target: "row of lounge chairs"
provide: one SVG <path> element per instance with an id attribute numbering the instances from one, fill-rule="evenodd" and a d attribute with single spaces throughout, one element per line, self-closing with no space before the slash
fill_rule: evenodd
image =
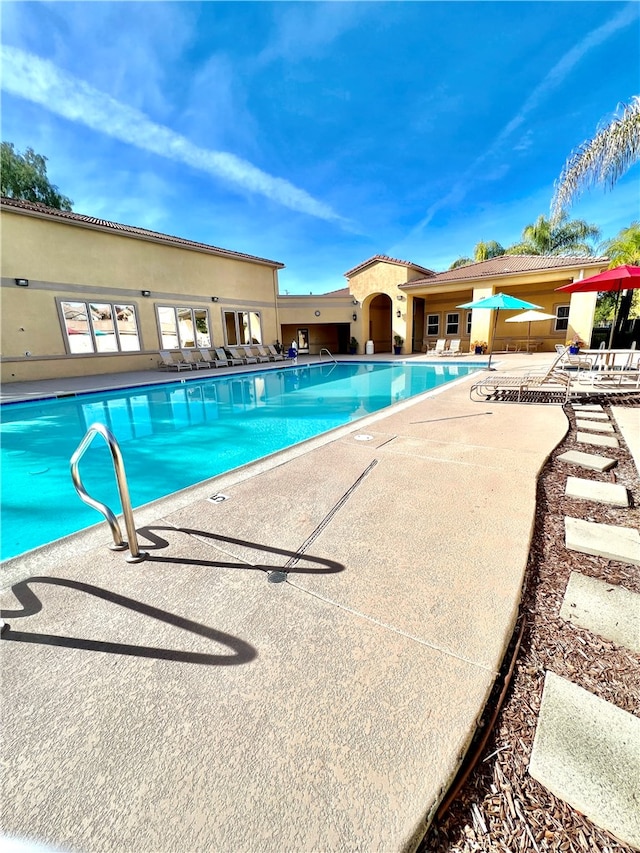
<path id="1" fill-rule="evenodd" d="M 495 372 L 483 376 L 470 386 L 470 398 L 475 401 L 524 402 L 556 402 L 565 403 L 572 398 L 604 392 L 608 394 L 640 394 L 640 365 L 631 370 L 592 371 L 583 364 L 573 364 L 569 359 L 568 347 L 559 347 L 555 359 L 546 371 L 532 371 L 519 375 L 508 375 Z M 572 375 L 565 367 L 579 367 Z"/>
<path id="2" fill-rule="evenodd" d="M 256 346 L 217 347 L 212 350 L 205 348 L 199 348 L 195 350 L 185 349 L 179 349 L 179 357 L 167 350 L 159 351 L 160 361 L 158 365 L 160 369 L 177 371 L 224 367 L 230 366 L 285 361 L 285 356 L 277 351 L 274 345 L 254 345 Z"/>

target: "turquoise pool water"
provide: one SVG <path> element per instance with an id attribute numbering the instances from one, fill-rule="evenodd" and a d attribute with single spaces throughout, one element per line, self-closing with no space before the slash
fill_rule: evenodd
<path id="1" fill-rule="evenodd" d="M 71 482 L 69 460 L 91 424 L 101 422 L 114 433 L 122 452 L 134 508 L 357 419 L 477 370 L 479 366 L 352 362 L 319 364 L 175 382 L 116 391 L 2 406 L 1 443 L 2 485 L 2 559 L 6 559 L 104 520 L 100 514 L 81 502 Z M 96 437 L 80 463 L 80 472 L 88 493 L 107 504 L 117 513 L 121 512 L 110 454 L 101 437 Z"/>

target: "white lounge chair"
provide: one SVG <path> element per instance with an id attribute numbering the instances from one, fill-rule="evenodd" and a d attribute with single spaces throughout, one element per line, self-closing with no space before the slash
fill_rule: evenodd
<path id="1" fill-rule="evenodd" d="M 277 351 L 274 345 L 267 345 L 267 349 L 272 358 L 273 361 L 285 361 L 285 356 Z"/>
<path id="2" fill-rule="evenodd" d="M 222 347 L 213 348 L 218 358 L 218 359 L 226 361 L 227 366 L 240 365 L 244 363 L 242 359 L 238 356 L 234 357 L 223 348 Z"/>
<path id="3" fill-rule="evenodd" d="M 591 370 L 593 367 L 593 363 L 591 359 L 586 356 L 578 354 L 570 354 L 568 346 L 564 346 L 560 344 L 556 344 L 555 347 L 556 351 L 561 357 L 560 363 L 566 366 L 581 369 Z"/>
<path id="4" fill-rule="evenodd" d="M 192 370 L 192 365 L 184 361 L 175 361 L 169 351 L 159 351 L 159 353 L 161 360 L 158 364 L 159 369 L 180 371 L 183 370 Z"/>
<path id="5" fill-rule="evenodd" d="M 271 356 L 265 349 L 262 345 L 256 345 L 255 348 L 257 350 L 259 362 L 265 363 L 275 360 Z"/>
<path id="6" fill-rule="evenodd" d="M 198 350 L 203 361 L 205 363 L 211 368 L 216 367 L 224 367 L 228 366 L 228 360 L 225 358 L 224 360 L 219 358 L 212 358 L 210 353 L 207 349 L 203 348 L 199 348 Z"/>
<path id="7" fill-rule="evenodd" d="M 572 392 L 570 375 L 564 371 L 558 369 L 566 348 L 562 346 L 562 351 L 558 353 L 549 368 L 543 372 L 530 371 L 521 375 L 507 375 L 496 372 L 484 376 L 472 384 L 470 388 L 470 399 L 477 401 L 485 401 L 489 400 L 504 402 L 512 401 L 521 402 L 538 402 L 537 398 L 541 393 L 548 396 L 553 393 L 563 403 L 568 400 Z"/>
<path id="8" fill-rule="evenodd" d="M 432 354 L 440 356 L 447 348 L 447 339 L 438 339 L 435 345 L 429 352 Z"/>
<path id="9" fill-rule="evenodd" d="M 228 351 L 234 359 L 240 358 L 242 364 L 248 364 L 257 363 L 257 358 L 250 353 L 250 349 L 243 346 L 234 347 L 228 346 Z"/>
<path id="10" fill-rule="evenodd" d="M 208 368 L 209 365 L 204 361 L 199 360 L 194 357 L 193 353 L 190 350 L 182 349 L 180 351 L 183 357 L 185 363 L 190 364 L 193 369 L 199 369 Z"/>
<path id="11" fill-rule="evenodd" d="M 461 343 L 461 339 L 452 339 L 450 345 L 446 348 L 439 354 L 442 356 L 453 356 L 461 353 L 461 349 L 460 345 Z"/>

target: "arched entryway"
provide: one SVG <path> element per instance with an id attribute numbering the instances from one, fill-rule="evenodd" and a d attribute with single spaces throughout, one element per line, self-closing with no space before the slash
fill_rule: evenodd
<path id="1" fill-rule="evenodd" d="M 387 294 L 378 294 L 371 299 L 368 305 L 369 321 L 369 340 L 373 340 L 375 352 L 392 352 L 392 300 Z"/>

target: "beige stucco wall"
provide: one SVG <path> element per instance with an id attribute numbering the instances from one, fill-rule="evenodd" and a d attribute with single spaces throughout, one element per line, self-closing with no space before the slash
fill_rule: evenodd
<path id="1" fill-rule="evenodd" d="M 156 366 L 160 346 L 156 309 L 158 305 L 207 309 L 214 345 L 224 344 L 223 315 L 224 309 L 260 312 L 264 343 L 271 343 L 280 337 L 276 303 L 277 269 L 269 264 L 219 256 L 211 253 L 50 219 L 43 219 L 2 207 L 1 222 L 2 318 L 1 322 L 2 382 L 126 371 Z M 138 353 L 74 355 L 67 352 L 56 299 L 126 302 L 135 306 L 142 350 Z M 16 277 L 29 279 L 29 287 L 15 286 Z M 141 290 L 151 290 L 150 298 L 142 296 Z"/>

